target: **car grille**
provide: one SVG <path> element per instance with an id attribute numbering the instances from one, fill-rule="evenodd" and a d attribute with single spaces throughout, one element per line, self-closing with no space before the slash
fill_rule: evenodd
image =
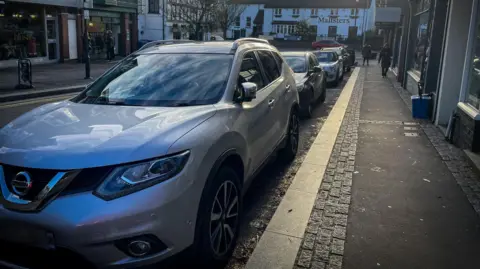
<path id="1" fill-rule="evenodd" d="M 39 193 L 52 179 L 58 172 L 65 172 L 65 170 L 38 169 L 21 167 L 2 164 L 6 184 L 10 191 L 13 192 L 11 185 L 11 181 L 15 178 L 16 174 L 23 171 L 28 172 L 31 176 L 33 182 L 31 191 L 21 199 L 29 200 L 33 200 Z M 60 194 L 60 196 L 90 191 L 92 191 L 97 187 L 113 168 L 114 167 L 100 167 L 94 168 L 83 169 Z"/>
<path id="2" fill-rule="evenodd" d="M 33 182 L 32 188 L 26 196 L 22 197 L 22 199 L 29 200 L 33 200 L 38 194 L 48 183 L 57 173 L 62 171 L 55 170 L 26 168 L 21 167 L 6 165 L 2 165 L 4 173 L 4 178 L 7 186 L 12 193 L 13 191 L 11 184 L 12 181 L 18 173 L 24 171 L 28 172 L 31 176 Z"/>
<path id="3" fill-rule="evenodd" d="M 80 255 L 65 248 L 57 248 L 54 250 L 46 250 L 38 248 L 24 246 L 8 242 L 0 241 L 0 261 L 4 261 L 15 265 L 25 267 L 31 269 L 55 269 L 76 268 L 87 269 L 94 268 L 93 265 Z"/>

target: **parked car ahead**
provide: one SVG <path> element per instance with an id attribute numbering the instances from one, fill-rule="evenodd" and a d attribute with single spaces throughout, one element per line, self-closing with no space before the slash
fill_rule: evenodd
<path id="1" fill-rule="evenodd" d="M 337 86 L 342 79 L 343 77 L 343 63 L 337 53 L 333 51 L 329 50 L 323 50 L 319 51 L 312 52 L 315 56 L 319 62 L 319 66 L 326 72 L 326 80 L 328 83 L 332 83 Z"/>
<path id="2" fill-rule="evenodd" d="M 340 47 L 345 47 L 345 45 L 338 42 L 334 40 L 320 40 L 318 41 L 312 42 L 312 49 L 317 50 L 319 50 L 323 48 Z"/>
<path id="3" fill-rule="evenodd" d="M 198 267 L 207 268 L 227 260 L 235 247 L 243 202 L 242 195 L 255 175 L 276 151 L 284 160 L 293 160 L 297 152 L 299 138 L 298 95 L 293 74 L 275 48 L 261 40 L 248 38 L 230 42 L 198 42 L 152 46 L 129 55 L 71 100 L 44 105 L 18 118 L 0 130 L 0 224 L 0 259 L 24 267 L 56 268 L 88 268 L 80 265 L 83 260 L 98 267 L 130 268 L 159 262 L 192 246 Z M 42 256 L 48 250 L 49 255 L 58 255 L 54 260 Z M 69 264 L 55 267 L 55 262 L 65 262 Z"/>
<path id="4" fill-rule="evenodd" d="M 343 72 L 350 72 L 352 67 L 354 64 L 354 58 L 352 61 L 352 59 L 346 49 L 345 49 L 341 47 L 336 47 L 338 48 L 325 48 L 322 50 L 330 50 L 336 52 L 339 57 L 340 61 L 342 61 L 343 65 Z"/>
<path id="5" fill-rule="evenodd" d="M 311 117 L 314 106 L 317 100 L 324 101 L 326 97 L 326 77 L 325 73 L 319 65 L 319 62 L 313 54 L 309 52 L 284 52 L 283 55 L 286 61 L 295 73 L 296 84 L 300 99 L 300 108 L 304 116 Z"/>

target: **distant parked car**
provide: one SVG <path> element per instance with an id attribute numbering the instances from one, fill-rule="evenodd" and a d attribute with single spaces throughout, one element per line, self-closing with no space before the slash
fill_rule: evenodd
<path id="1" fill-rule="evenodd" d="M 321 50 L 328 51 L 326 50 L 334 51 L 339 57 L 340 61 L 342 61 L 343 65 L 343 73 L 351 71 L 350 70 L 354 63 L 351 58 L 347 50 L 342 47 L 339 47 L 335 48 L 325 48 Z"/>
<path id="2" fill-rule="evenodd" d="M 343 78 L 343 63 L 337 53 L 333 51 L 329 50 L 323 50 L 319 51 L 312 52 L 316 57 L 319 62 L 319 66 L 326 72 L 326 80 L 328 83 L 332 83 L 337 86 Z"/>
<path id="3" fill-rule="evenodd" d="M 314 106 L 317 100 L 324 101 L 326 97 L 326 74 L 319 65 L 319 62 L 313 54 L 309 52 L 284 52 L 283 55 L 285 60 L 295 73 L 296 86 L 299 93 L 300 101 L 300 107 L 301 111 L 305 117 L 311 117 Z"/>
<path id="4" fill-rule="evenodd" d="M 323 48 L 340 47 L 345 47 L 345 45 L 338 42 L 334 40 L 320 40 L 312 43 L 312 49 L 317 50 L 319 50 Z"/>

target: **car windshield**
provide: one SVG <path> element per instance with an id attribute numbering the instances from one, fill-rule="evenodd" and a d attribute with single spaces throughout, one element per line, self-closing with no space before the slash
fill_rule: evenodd
<path id="1" fill-rule="evenodd" d="M 316 56 L 317 60 L 322 63 L 327 62 L 333 62 L 334 57 L 333 53 L 329 52 L 319 52 L 321 53 L 317 53 Z"/>
<path id="2" fill-rule="evenodd" d="M 306 71 L 306 61 L 304 56 L 286 56 L 284 57 L 287 63 L 292 69 L 295 73 L 305 73 Z"/>
<path id="3" fill-rule="evenodd" d="M 233 55 L 207 54 L 138 54 L 130 56 L 115 66 L 92 84 L 72 101 L 82 103 L 112 105 L 148 106 L 183 106 L 212 104 L 218 102 L 223 93 L 233 60 Z"/>

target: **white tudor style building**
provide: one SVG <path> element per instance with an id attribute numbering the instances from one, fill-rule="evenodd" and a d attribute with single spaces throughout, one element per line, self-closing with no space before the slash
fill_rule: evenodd
<path id="1" fill-rule="evenodd" d="M 345 39 L 349 37 L 356 37 L 360 35 L 365 31 L 370 30 L 374 28 L 375 0 L 372 0 L 373 5 L 367 9 L 355 8 L 345 8 L 341 9 L 335 8 L 276 8 L 267 6 L 260 4 L 255 4 L 248 5 L 244 11 L 227 33 L 227 38 L 232 38 L 247 37 L 253 35 L 268 35 L 276 38 L 295 39 L 299 39 L 295 34 L 296 24 L 300 21 L 306 20 L 310 26 L 311 31 L 316 33 L 317 39 L 326 38 L 336 38 L 341 37 Z"/>

